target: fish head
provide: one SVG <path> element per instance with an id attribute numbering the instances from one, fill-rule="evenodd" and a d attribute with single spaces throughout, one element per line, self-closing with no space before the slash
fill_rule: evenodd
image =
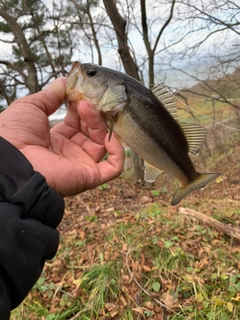
<path id="1" fill-rule="evenodd" d="M 78 101 L 82 99 L 90 102 L 94 106 L 96 110 L 101 111 L 108 114 L 113 116 L 123 108 L 126 103 L 128 99 L 124 82 L 121 78 L 114 73 L 114 71 L 91 63 L 86 63 L 82 64 L 76 61 L 73 64 L 68 77 L 66 84 L 66 99 L 69 101 Z"/>

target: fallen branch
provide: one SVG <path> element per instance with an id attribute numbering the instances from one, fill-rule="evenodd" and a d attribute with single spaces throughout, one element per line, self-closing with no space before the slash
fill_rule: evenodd
<path id="1" fill-rule="evenodd" d="M 179 210 L 180 213 L 196 218 L 206 223 L 217 230 L 227 235 L 233 239 L 240 241 L 240 229 L 238 228 L 227 225 L 215 219 L 204 214 L 189 208 L 186 208 L 180 207 Z"/>

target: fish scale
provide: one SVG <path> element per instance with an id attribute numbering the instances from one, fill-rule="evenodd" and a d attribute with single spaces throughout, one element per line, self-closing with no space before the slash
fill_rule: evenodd
<path id="1" fill-rule="evenodd" d="M 145 180 L 153 182 L 162 171 L 166 171 L 176 178 L 179 182 L 179 186 L 174 195 L 171 204 L 175 205 L 181 201 L 187 195 L 195 190 L 202 189 L 207 184 L 218 177 L 220 173 L 201 173 L 197 172 L 191 159 L 188 153 L 197 154 L 201 148 L 207 132 L 205 128 L 195 124 L 181 123 L 178 118 L 173 96 L 163 84 L 157 86 L 151 91 L 138 81 L 124 73 L 90 63 L 86 63 L 74 62 L 68 77 L 66 87 L 66 98 L 70 101 L 76 101 L 82 99 L 89 101 L 103 116 L 110 131 L 110 137 L 112 131 L 126 144 L 136 152 L 145 161 Z"/>
<path id="2" fill-rule="evenodd" d="M 144 120 L 140 126 L 137 118 L 136 120 L 136 115 L 138 115 L 138 108 L 136 111 L 131 105 L 127 105 L 124 110 L 118 113 L 114 125 L 114 132 L 133 150 L 150 165 L 156 167 L 162 171 L 167 171 L 174 176 L 184 184 L 187 184 L 190 176 L 196 178 L 196 173 L 190 158 L 187 153 L 184 153 L 184 157 L 177 157 L 178 144 L 162 144 L 168 140 L 161 139 L 165 134 L 163 126 L 160 126 L 160 130 L 154 132 L 150 132 L 145 121 Z M 179 136 L 183 139 L 179 139 L 184 147 L 187 147 L 186 140 L 179 128 Z M 159 125 L 158 116 L 153 116 L 151 120 L 152 127 L 154 128 L 154 124 Z M 146 108 L 143 104 L 139 110 L 142 110 Z M 175 157 L 176 161 L 171 161 L 172 157 Z M 178 170 L 180 165 L 183 170 Z M 144 113 L 148 110 L 144 110 Z M 168 119 L 172 120 L 171 117 Z M 136 141 L 136 136 L 137 138 L 137 144 Z"/>

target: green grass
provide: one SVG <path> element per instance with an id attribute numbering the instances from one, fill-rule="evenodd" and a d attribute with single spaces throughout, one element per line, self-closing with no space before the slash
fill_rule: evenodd
<path id="1" fill-rule="evenodd" d="M 60 284 L 45 278 L 44 272 L 30 295 L 20 307 L 13 312 L 12 319 L 71 319 L 77 315 L 77 319 L 113 319 L 115 314 L 121 314 L 121 319 L 139 319 L 143 316 L 147 319 L 153 319 L 159 311 L 171 315 L 169 319 L 175 320 L 179 319 L 237 319 L 240 314 L 239 306 L 240 296 L 240 273 L 237 267 L 237 262 L 240 258 L 240 252 L 229 245 L 228 241 L 218 235 L 215 231 L 195 222 L 191 222 L 175 212 L 170 212 L 153 202 L 141 211 L 130 218 L 126 219 L 120 217 L 99 244 L 95 262 L 85 267 L 78 266 L 78 260 L 81 256 L 71 256 L 71 264 L 66 267 L 71 276 L 64 275 Z M 72 247 L 76 246 L 75 255 L 78 245 L 78 238 L 71 239 Z M 64 249 L 64 243 L 59 254 L 65 257 L 69 256 Z M 52 303 L 56 302 L 55 311 L 51 312 Z M 238 251 L 233 258 L 233 251 Z M 70 244 L 66 243 L 67 249 Z"/>
<path id="2" fill-rule="evenodd" d="M 126 170 L 119 183 L 109 182 L 93 190 L 67 200 L 67 212 L 62 224 L 60 248 L 55 259 L 47 263 L 41 277 L 21 306 L 12 312 L 12 320 L 28 320 L 32 319 L 51 320 L 70 319 L 85 320 L 109 320 L 114 319 L 133 320 L 137 319 L 152 320 L 183 320 L 240 320 L 240 251 L 238 243 L 197 220 L 180 214 L 177 207 L 170 207 L 169 204 L 177 182 L 166 183 L 167 179 L 156 182 L 155 186 L 135 187 L 131 174 Z M 239 133 L 234 131 L 218 132 L 217 139 L 215 135 L 216 131 L 210 132 L 208 138 L 209 150 L 205 145 L 199 157 L 194 157 L 194 162 L 199 170 L 216 172 L 220 169 L 223 174 L 222 179 L 210 185 L 202 191 L 185 199 L 180 205 L 194 209 L 209 215 L 226 224 L 239 226 L 239 200 L 235 200 L 233 196 L 239 181 Z M 210 105 L 205 102 L 202 107 L 206 113 Z M 147 203 L 141 201 L 147 194 Z"/>
<path id="3" fill-rule="evenodd" d="M 119 275 L 120 271 L 118 266 L 122 263 L 116 260 L 111 262 L 106 263 L 102 260 L 101 264 L 96 264 L 92 265 L 89 269 L 84 272 L 80 278 L 75 280 L 74 282 L 77 286 L 78 289 L 81 289 L 82 295 L 82 302 L 87 311 L 85 312 L 89 315 L 90 319 L 98 319 L 98 315 L 102 313 L 105 317 L 109 316 L 109 312 L 105 310 L 106 303 L 110 304 L 111 302 L 116 300 L 119 296 L 120 289 L 118 285 Z M 86 299 L 83 298 L 86 297 Z"/>
<path id="4" fill-rule="evenodd" d="M 225 103 L 217 101 L 214 101 L 214 105 L 210 98 L 204 98 L 200 99 L 193 96 L 189 95 L 189 103 L 190 109 L 186 106 L 184 102 L 177 101 L 177 105 L 179 109 L 179 116 L 181 121 L 185 121 L 190 123 L 198 121 L 201 125 L 205 126 L 209 126 L 213 124 L 213 120 L 217 122 L 220 122 L 231 117 L 236 116 L 236 109 Z"/>

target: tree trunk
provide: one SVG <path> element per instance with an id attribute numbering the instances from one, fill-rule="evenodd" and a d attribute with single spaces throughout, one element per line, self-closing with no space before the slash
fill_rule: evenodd
<path id="1" fill-rule="evenodd" d="M 28 44 L 24 34 L 21 28 L 14 18 L 9 15 L 5 10 L 1 9 L 0 10 L 0 15 L 8 24 L 13 34 L 14 34 L 15 40 L 18 46 L 24 60 L 26 64 L 27 74 L 26 76 L 25 74 L 25 82 L 30 92 L 31 93 L 35 93 L 39 91 L 39 86 L 37 77 L 37 73 L 36 69 L 30 46 Z"/>
<path id="2" fill-rule="evenodd" d="M 116 6 L 116 1 L 112 0 L 103 0 L 107 13 L 113 25 L 114 29 L 116 33 L 118 44 L 118 50 L 126 73 L 131 76 L 140 81 L 140 78 L 138 72 L 138 68 L 133 59 L 128 45 L 128 38 L 126 30 L 126 21 L 120 14 Z M 134 151 L 133 154 L 133 158 L 135 178 L 143 180 L 143 174 L 142 161 Z"/>
<path id="3" fill-rule="evenodd" d="M 120 14 L 116 6 L 116 1 L 112 0 L 103 0 L 107 13 L 114 27 L 114 29 L 116 33 L 118 44 L 118 50 L 126 73 L 138 80 L 140 80 L 140 78 L 138 74 L 138 68 L 133 59 L 128 45 L 128 38 L 126 30 L 126 21 Z"/>

